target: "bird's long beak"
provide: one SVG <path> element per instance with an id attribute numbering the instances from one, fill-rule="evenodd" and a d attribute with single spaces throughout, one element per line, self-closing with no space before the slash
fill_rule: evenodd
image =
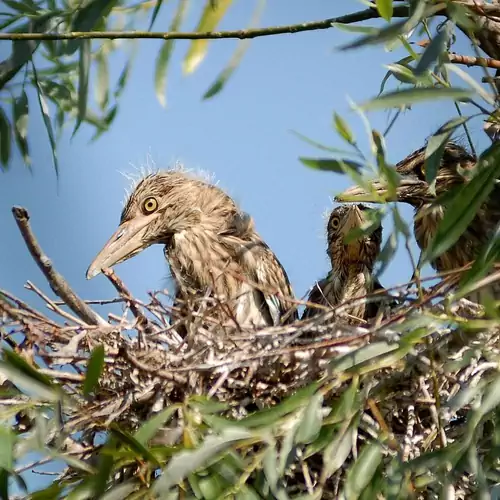
<path id="1" fill-rule="evenodd" d="M 102 249 L 88 268 L 86 276 L 88 280 L 100 274 L 103 268 L 110 267 L 126 260 L 135 255 L 146 248 L 150 245 L 145 238 L 145 234 L 148 226 L 151 222 L 151 216 L 140 216 L 121 224 Z"/>
<path id="2" fill-rule="evenodd" d="M 362 212 L 357 205 L 353 205 L 349 211 L 347 215 L 347 219 L 344 224 L 343 229 L 344 236 L 347 237 L 353 231 L 358 230 L 362 226 L 365 221 L 365 218 Z M 357 259 L 359 256 L 362 243 L 360 237 L 354 239 L 348 240 L 344 243 L 347 243 L 345 248 L 348 254 L 350 259 Z"/>
<path id="3" fill-rule="evenodd" d="M 382 181 L 376 180 L 371 183 L 371 191 L 368 191 L 361 187 L 355 186 L 349 188 L 335 197 L 335 201 L 340 202 L 369 202 L 376 203 L 382 200 L 391 201 L 406 201 L 408 193 L 418 189 L 418 190 L 427 188 L 427 183 L 418 179 L 402 177 L 397 188 L 391 194 L 386 183 Z"/>

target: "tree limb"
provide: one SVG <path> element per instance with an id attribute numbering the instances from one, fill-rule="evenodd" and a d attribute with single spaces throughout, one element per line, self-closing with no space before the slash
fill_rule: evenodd
<path id="1" fill-rule="evenodd" d="M 81 319 L 87 323 L 93 325 L 104 325 L 108 323 L 96 313 L 81 299 L 76 295 L 66 281 L 54 268 L 49 258 L 44 254 L 31 229 L 29 222 L 29 213 L 25 208 L 14 206 L 12 211 L 17 224 L 26 244 L 33 258 L 45 276 L 53 292 L 64 301 L 67 306 Z"/>

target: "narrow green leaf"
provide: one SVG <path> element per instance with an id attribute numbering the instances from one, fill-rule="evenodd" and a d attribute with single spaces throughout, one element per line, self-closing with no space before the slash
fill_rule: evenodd
<path id="1" fill-rule="evenodd" d="M 16 439 L 16 435 L 12 429 L 2 425 L 0 428 L 0 441 L 2 444 L 0 447 L 0 469 L 5 469 L 10 470 L 13 468 L 14 460 L 14 447 Z"/>
<path id="2" fill-rule="evenodd" d="M 135 434 L 134 437 L 141 445 L 146 445 L 149 440 L 152 439 L 160 427 L 162 427 L 165 423 L 169 421 L 172 415 L 182 406 L 178 404 L 174 404 L 160 412 L 156 415 L 143 424 Z"/>
<path id="3" fill-rule="evenodd" d="M 215 9 L 210 0 L 206 2 L 205 7 L 195 32 L 205 32 L 214 31 L 217 26 L 222 19 L 227 10 L 231 4 L 233 0 L 216 0 Z M 183 70 L 185 74 L 193 73 L 202 61 L 207 53 L 209 40 L 205 39 L 200 39 L 191 41 L 190 47 L 183 63 Z"/>
<path id="4" fill-rule="evenodd" d="M 244 39 L 239 41 L 236 48 L 227 65 L 217 77 L 214 82 L 204 94 L 202 99 L 207 99 L 211 98 L 217 94 L 222 90 L 233 73 L 240 63 L 249 46 L 250 48 L 251 39 Z M 251 29 L 257 26 L 261 15 L 265 6 L 265 0 L 260 0 L 258 3 L 249 25 L 248 25 L 247 29 Z"/>
<path id="5" fill-rule="evenodd" d="M 365 46 L 372 46 L 384 43 L 398 39 L 399 36 L 405 34 L 406 26 L 406 20 L 402 21 L 399 21 L 375 32 L 359 38 L 353 42 L 340 47 L 340 50 L 349 50 Z"/>
<path id="6" fill-rule="evenodd" d="M 395 107 L 407 107 L 418 102 L 442 100 L 443 99 L 452 99 L 455 101 L 467 99 L 473 95 L 472 90 L 457 88 L 411 88 L 390 92 L 376 97 L 362 104 L 360 108 L 365 111 L 371 111 Z"/>
<path id="7" fill-rule="evenodd" d="M 8 118 L 3 109 L 0 106 L 0 160 L 4 168 L 7 168 L 10 159 L 11 151 L 11 143 L 12 139 L 11 126 L 9 122 Z"/>
<path id="8" fill-rule="evenodd" d="M 26 165 L 30 167 L 31 163 L 31 159 L 29 155 L 29 147 L 27 139 L 28 129 L 29 107 L 27 93 L 23 90 L 20 95 L 13 102 L 13 109 L 12 109 L 14 125 L 14 136 L 20 152 Z"/>
<path id="9" fill-rule="evenodd" d="M 414 71 L 414 74 L 417 76 L 423 75 L 438 58 L 443 51 L 448 38 L 448 34 L 447 30 L 443 28 L 436 35 L 431 41 L 422 54 L 420 58 Z"/>
<path id="10" fill-rule="evenodd" d="M 83 392 L 84 396 L 88 396 L 92 392 L 94 388 L 97 384 L 102 372 L 104 365 L 104 361 L 105 353 L 103 345 L 100 344 L 93 349 L 87 365 L 87 369 L 85 379 L 83 385 Z"/>
<path id="11" fill-rule="evenodd" d="M 345 431 L 340 430 L 332 441 L 325 449 L 323 456 L 323 462 L 322 479 L 324 480 L 332 476 L 346 461 L 352 449 L 356 419 L 347 428 Z"/>
<path id="12" fill-rule="evenodd" d="M 402 83 L 413 84 L 417 83 L 417 79 L 414 74 L 412 70 L 407 66 L 400 64 L 395 63 L 393 64 L 384 65 L 389 69 L 388 76 L 392 75 L 395 78 Z M 383 87 L 381 87 L 380 94 L 383 90 Z"/>
<path id="13" fill-rule="evenodd" d="M 317 437 L 321 428 L 322 418 L 322 412 L 323 397 L 320 393 L 316 393 L 311 399 L 306 407 L 303 411 L 301 420 L 297 429 L 295 440 L 296 443 L 301 444 L 309 444 Z"/>
<path id="14" fill-rule="evenodd" d="M 375 27 L 362 26 L 354 24 L 355 25 L 349 24 L 332 22 L 331 25 L 334 28 L 350 33 L 359 33 L 374 34 L 379 32 L 379 29 Z"/>
<path id="15" fill-rule="evenodd" d="M 168 64 L 175 44 L 175 40 L 169 39 L 164 42 L 157 56 L 155 70 L 155 90 L 158 100 L 164 108 L 166 105 L 166 88 Z M 168 31 L 177 31 L 181 24 L 187 11 L 187 7 L 189 3 L 187 0 L 180 0 L 175 14 Z"/>
<path id="16" fill-rule="evenodd" d="M 365 488 L 370 483 L 377 468 L 381 462 L 382 458 L 382 451 L 380 445 L 377 443 L 369 443 L 364 446 L 358 458 L 355 462 L 349 469 L 347 473 L 345 488 L 345 497 L 351 499 L 357 499 Z"/>
<path id="17" fill-rule="evenodd" d="M 9 500 L 9 475 L 10 477 L 9 470 L 0 467 L 0 500 Z"/>
<path id="18" fill-rule="evenodd" d="M 41 112 L 46 130 L 48 135 L 52 153 L 53 163 L 56 175 L 58 178 L 59 170 L 55 139 L 50 118 L 48 106 L 39 83 L 35 66 L 32 63 L 32 70 L 33 70 L 35 86 L 37 90 L 37 95 Z"/>
<path id="19" fill-rule="evenodd" d="M 330 171 L 338 173 L 346 173 L 346 170 L 353 170 L 357 173 L 361 171 L 363 167 L 362 165 L 358 163 L 351 160 L 346 159 L 340 160 L 324 158 L 311 158 L 299 157 L 299 160 L 306 166 L 317 170 L 326 171 Z"/>
<path id="20" fill-rule="evenodd" d="M 148 31 L 151 31 L 156 19 L 163 4 L 163 0 L 156 0 L 156 4 L 152 14 L 151 20 L 148 29 Z"/>
<path id="21" fill-rule="evenodd" d="M 104 55 L 102 51 L 97 54 L 95 59 L 96 63 L 97 77 L 97 83 L 95 87 L 96 100 L 101 110 L 103 110 L 107 107 L 109 100 L 109 71 L 107 59 L 105 53 Z"/>
<path id="22" fill-rule="evenodd" d="M 119 428 L 115 423 L 110 426 L 110 431 L 118 440 L 127 445 L 134 451 L 140 455 L 144 460 L 148 461 L 157 466 L 161 466 L 160 465 L 157 459 L 145 446 L 135 439 L 132 435 L 125 431 Z"/>
<path id="23" fill-rule="evenodd" d="M 22 357 L 16 353 L 10 350 L 4 349 L 3 354 L 4 362 L 12 366 L 21 371 L 31 378 L 49 387 L 53 386 L 52 380 L 48 376 L 44 375 L 31 365 Z"/>
<path id="24" fill-rule="evenodd" d="M 85 32 L 92 31 L 103 19 L 107 17 L 119 0 L 92 0 L 83 7 L 78 10 L 72 21 L 72 23 L 68 31 L 77 32 Z M 80 46 L 80 44 L 85 40 L 71 40 L 66 44 L 65 53 L 67 55 L 72 55 Z"/>
<path id="25" fill-rule="evenodd" d="M 355 143 L 355 139 L 353 134 L 350 128 L 347 123 L 341 116 L 334 112 L 334 125 L 339 135 L 347 142 L 351 145 Z"/>
<path id="26" fill-rule="evenodd" d="M 444 68 L 448 71 L 450 71 L 456 74 L 465 82 L 484 100 L 489 104 L 493 106 L 495 105 L 495 99 L 493 95 L 487 92 L 487 90 L 474 78 L 455 64 L 449 63 L 445 63 Z"/>
<path id="27" fill-rule="evenodd" d="M 500 223 L 499 223 L 490 241 L 482 248 L 473 265 L 472 268 L 462 275 L 459 287 L 459 292 L 453 297 L 456 299 L 466 296 L 476 281 L 485 276 L 492 266 L 492 265 L 500 260 Z"/>
<path id="28" fill-rule="evenodd" d="M 470 181 L 459 189 L 447 207 L 443 219 L 437 229 L 435 236 L 423 253 L 422 258 L 425 262 L 431 261 L 454 245 L 474 218 L 478 209 L 489 195 L 495 186 L 495 182 L 500 176 L 500 143 L 495 143 L 482 154 L 476 167 L 477 173 Z"/>
<path id="29" fill-rule="evenodd" d="M 376 0 L 376 3 L 377 9 L 381 17 L 385 19 L 388 23 L 391 19 L 393 14 L 393 0 Z"/>
<path id="30" fill-rule="evenodd" d="M 140 488 L 140 484 L 135 480 L 130 480 L 120 484 L 114 485 L 109 489 L 107 490 L 105 494 L 100 497 L 100 500 L 122 500 L 130 497 L 129 495 Z"/>
<path id="31" fill-rule="evenodd" d="M 91 56 L 91 40 L 85 39 L 81 41 L 79 61 L 79 69 L 78 74 L 79 78 L 78 91 L 78 109 L 76 123 L 72 136 L 75 135 L 86 115 L 87 110 L 88 88 L 90 72 Z"/>
<path id="32" fill-rule="evenodd" d="M 152 492 L 159 495 L 164 494 L 173 486 L 179 483 L 190 474 L 200 468 L 206 465 L 211 458 L 232 446 L 236 442 L 250 438 L 252 435 L 247 430 L 233 427 L 225 429 L 219 436 L 213 435 L 208 436 L 199 448 L 195 450 L 184 450 L 175 455 L 168 463 L 160 478 L 154 484 L 152 488 Z"/>
<path id="33" fill-rule="evenodd" d="M 25 14 L 36 15 L 39 13 L 37 9 L 32 6 L 29 2 L 23 1 L 21 2 L 13 0 L 4 0 L 5 5 L 9 6 L 12 10 Z"/>
<path id="34" fill-rule="evenodd" d="M 428 140 L 425 153 L 425 169 L 426 181 L 430 184 L 433 182 L 437 174 L 447 142 L 456 129 L 468 121 L 471 117 L 459 117 L 448 121 L 432 136 Z"/>
<path id="35" fill-rule="evenodd" d="M 316 141 L 294 130 L 290 130 L 291 134 L 292 133 L 305 142 L 321 150 L 331 153 L 339 154 L 344 155 L 357 155 L 359 156 L 357 152 L 342 150 L 342 149 L 330 147 Z"/>
<path id="36" fill-rule="evenodd" d="M 56 391 L 55 391 L 19 369 L 0 360 L 0 372 L 4 374 L 8 379 L 22 391 L 34 396 L 42 400 L 54 402 L 59 400 L 60 398 Z"/>
<path id="37" fill-rule="evenodd" d="M 377 341 L 336 358 L 331 363 L 331 371 L 337 373 L 348 370 L 364 363 L 367 361 L 377 357 L 391 352 L 398 349 L 398 345 L 394 343 L 390 343 L 383 341 Z"/>

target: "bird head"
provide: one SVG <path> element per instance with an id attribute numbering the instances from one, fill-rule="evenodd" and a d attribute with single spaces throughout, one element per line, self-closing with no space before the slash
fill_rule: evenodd
<path id="1" fill-rule="evenodd" d="M 136 255 L 151 245 L 157 243 L 168 246 L 175 235 L 184 231 L 201 229 L 217 233 L 222 232 L 233 225 L 238 210 L 230 197 L 217 187 L 180 170 L 167 170 L 148 175 L 138 182 L 128 199 L 123 209 L 119 226 L 89 267 L 87 273 L 87 279 L 91 279 L 100 273 L 102 269 L 122 262 Z"/>
<path id="2" fill-rule="evenodd" d="M 358 231 L 371 225 L 371 221 L 369 217 L 370 209 L 362 204 L 351 204 L 349 205 L 342 205 L 336 208 L 332 211 L 328 221 L 327 231 L 328 243 L 328 253 L 334 267 L 346 263 L 361 263 L 372 266 L 380 250 L 382 235 L 382 227 L 378 223 L 370 234 L 353 234 L 353 231 Z"/>
<path id="3" fill-rule="evenodd" d="M 378 202 L 377 196 L 389 201 L 405 202 L 417 207 L 434 200 L 456 186 L 464 183 L 467 176 L 467 172 L 476 165 L 476 158 L 459 145 L 450 142 L 446 144 L 442 158 L 435 180 L 435 190 L 430 189 L 430 184 L 426 181 L 425 148 L 419 149 L 397 164 L 395 169 L 399 176 L 399 184 L 391 196 L 387 187 L 387 183 L 379 179 L 372 180 L 371 187 L 373 192 L 369 192 L 362 188 L 357 186 L 352 187 L 336 196 L 335 200 L 340 202 L 351 201 L 357 201 Z"/>

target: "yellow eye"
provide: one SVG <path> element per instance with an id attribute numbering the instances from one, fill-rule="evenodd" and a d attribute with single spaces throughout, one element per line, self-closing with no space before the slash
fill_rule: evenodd
<path id="1" fill-rule="evenodd" d="M 340 219 L 337 217 L 333 217 L 331 220 L 330 224 L 333 229 L 337 229 L 338 228 L 340 223 Z"/>
<path id="2" fill-rule="evenodd" d="M 153 197 L 149 197 L 144 201 L 143 206 L 143 212 L 146 214 L 150 214 L 157 210 L 158 206 L 158 204 L 157 200 Z"/>

